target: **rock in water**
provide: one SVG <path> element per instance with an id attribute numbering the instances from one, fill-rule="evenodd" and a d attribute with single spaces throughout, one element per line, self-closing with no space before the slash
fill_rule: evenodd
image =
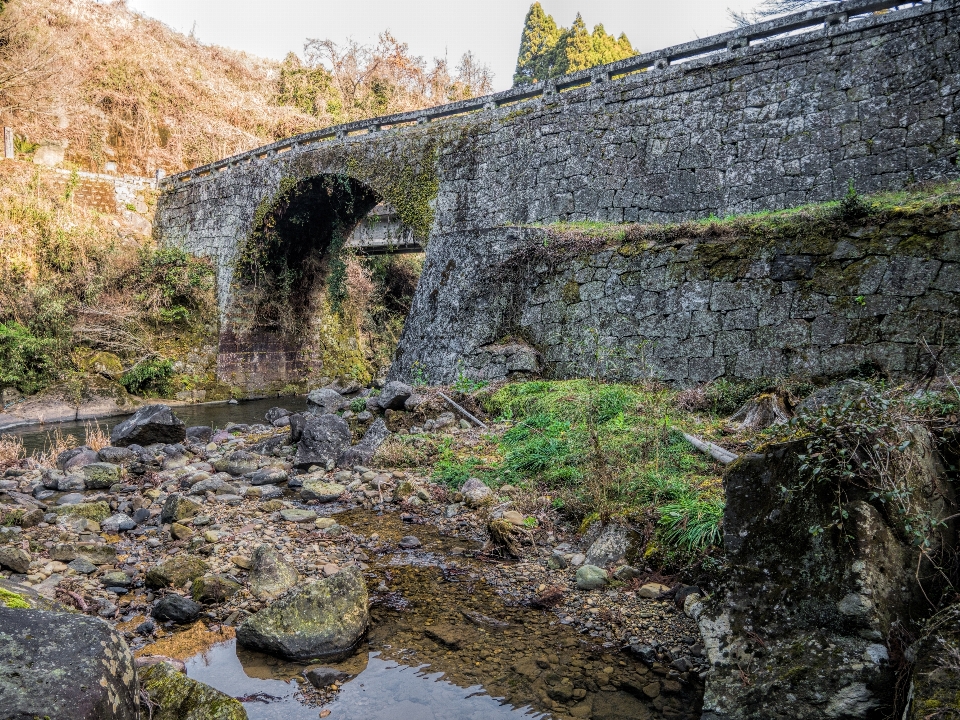
<path id="1" fill-rule="evenodd" d="M 310 584 L 295 590 L 249 618 L 237 629 L 237 641 L 241 646 L 296 661 L 333 660 L 349 655 L 365 631 L 369 622 L 367 589 L 360 570 L 354 567 L 341 570 L 331 577 Z"/>
<path id="2" fill-rule="evenodd" d="M 251 567 L 249 573 L 249 583 L 250 591 L 257 597 L 275 597 L 285 592 L 296 584 L 298 579 L 298 573 L 294 567 L 282 559 L 273 547 L 266 545 L 260 545 L 255 549 L 251 558 Z"/>
<path id="3" fill-rule="evenodd" d="M 56 720 L 137 720 L 139 716 L 138 686 L 133 658 L 124 640 L 106 623 L 83 615 L 30 610 L 10 609 L 0 606 L 0 715 L 4 718 L 49 718 Z"/>
<path id="4" fill-rule="evenodd" d="M 345 448 L 349 446 L 351 438 L 351 434 L 348 424 L 338 416 L 329 414 L 316 417 L 308 418 L 304 425 L 294 460 L 295 467 L 302 469 L 315 465 L 324 468 L 331 469 Z"/>
<path id="5" fill-rule="evenodd" d="M 187 677 L 167 662 L 160 662 L 140 669 L 140 676 L 144 691 L 152 703 L 158 705 L 152 709 L 152 720 L 247 720 L 247 714 L 241 702 L 207 685 Z"/>
<path id="6" fill-rule="evenodd" d="M 592 543 L 587 551 L 585 562 L 589 565 L 605 568 L 622 560 L 626 554 L 629 544 L 627 531 L 624 527 L 614 524 L 608 524 L 598 538 Z"/>
<path id="7" fill-rule="evenodd" d="M 186 437 L 186 426 L 180 419 L 175 416 L 169 406 L 157 404 L 142 407 L 129 418 L 116 426 L 111 433 L 111 442 L 113 446 L 124 447 L 134 444 L 145 446 L 156 443 L 171 444 L 182 442 Z"/>
<path id="8" fill-rule="evenodd" d="M 397 381 L 389 381 L 384 387 L 378 399 L 379 406 L 383 409 L 403 410 L 406 401 L 413 393 L 413 389 L 410 385 Z"/>
<path id="9" fill-rule="evenodd" d="M 342 452 L 337 461 L 338 468 L 351 468 L 357 465 L 364 465 L 370 462 L 376 452 L 390 433 L 383 420 L 378 418 L 367 430 L 359 443 L 353 447 L 349 447 Z"/>
<path id="10" fill-rule="evenodd" d="M 309 412 L 315 415 L 323 415 L 337 412 L 346 402 L 344 397 L 334 390 L 327 388 L 323 388 L 310 391 L 307 396 L 307 404 Z"/>

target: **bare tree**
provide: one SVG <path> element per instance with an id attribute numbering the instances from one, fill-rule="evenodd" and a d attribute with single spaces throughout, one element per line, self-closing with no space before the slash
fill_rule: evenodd
<path id="1" fill-rule="evenodd" d="M 767 20 L 777 16 L 784 15 L 830 4 L 837 0 L 763 0 L 754 10 L 741 13 L 732 10 L 728 10 L 730 18 L 737 27 L 743 27 Z"/>
<path id="2" fill-rule="evenodd" d="M 43 20 L 28 2 L 19 2 L 6 5 L 0 9 L 0 112 L 42 112 L 39 108 L 47 104 L 33 90 L 39 87 L 48 87 L 58 72 L 58 52 L 53 40 L 42 33 Z"/>

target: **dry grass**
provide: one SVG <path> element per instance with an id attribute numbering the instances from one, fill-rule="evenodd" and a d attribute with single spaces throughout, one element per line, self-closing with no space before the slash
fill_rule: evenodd
<path id="1" fill-rule="evenodd" d="M 92 0 L 12 0 L 3 14 L 24 19 L 13 31 L 19 48 L 9 62 L 14 65 L 39 53 L 57 68 L 56 75 L 24 87 L 0 87 L 3 122 L 33 142 L 54 141 L 67 145 L 67 158 L 86 170 L 99 170 L 107 160 L 117 161 L 121 172 L 150 174 L 157 168 L 175 171 L 215 160 L 274 140 L 317 127 L 318 119 L 274 102 L 279 63 L 200 43 L 154 20 L 137 15 L 122 2 L 99 3 Z M 39 109 L 29 100 L 38 90 L 53 97 Z"/>
<path id="2" fill-rule="evenodd" d="M 135 653 L 137 657 L 154 655 L 168 657 L 178 660 L 185 661 L 219 643 L 235 638 L 235 628 L 223 625 L 215 631 L 210 631 L 202 622 L 198 622 L 188 628 L 162 639 L 155 643 L 146 646 Z"/>
<path id="3" fill-rule="evenodd" d="M 23 444 L 20 438 L 16 436 L 2 435 L 0 438 L 0 468 L 5 469 L 15 464 L 24 457 L 24 451 Z"/>
<path id="4" fill-rule="evenodd" d="M 32 143 L 54 142 L 66 146 L 66 159 L 83 170 L 101 170 L 107 161 L 117 162 L 121 172 L 150 175 L 158 168 L 173 172 L 200 165 L 283 138 L 347 120 L 434 105 L 489 91 L 490 73 L 468 53 L 452 72 L 444 60 L 435 60 L 432 68 L 386 32 L 374 47 L 312 39 L 306 46 L 307 65 L 292 54 L 282 63 L 203 43 L 128 9 L 123 0 L 10 0 L 0 23 L 0 103 L 0 119 Z"/>
<path id="5" fill-rule="evenodd" d="M 47 434 L 47 438 L 42 451 L 35 451 L 31 456 L 33 460 L 41 466 L 46 467 L 56 467 L 56 461 L 58 456 L 65 451 L 77 447 L 78 443 L 76 437 L 72 435 L 64 435 L 59 427 L 55 427 L 53 431 Z"/>
<path id="6" fill-rule="evenodd" d="M 88 423 L 84 424 L 86 446 L 93 450 L 98 451 L 105 447 L 110 446 L 110 436 L 105 427 L 102 427 L 98 422 Z"/>

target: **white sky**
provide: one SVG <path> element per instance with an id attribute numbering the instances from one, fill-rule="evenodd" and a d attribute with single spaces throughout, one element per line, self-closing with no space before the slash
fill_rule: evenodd
<path id="1" fill-rule="evenodd" d="M 408 43 L 412 52 L 429 59 L 446 56 L 454 66 L 465 51 L 472 50 L 478 59 L 493 69 L 495 90 L 507 89 L 512 83 L 522 24 L 531 0 L 484 0 L 480 2 L 459 0 L 202 0 L 127 0 L 131 8 L 158 19 L 181 32 L 189 33 L 194 26 L 198 40 L 279 59 L 291 51 L 301 53 L 306 38 L 331 39 L 339 43 L 349 37 L 363 43 L 372 42 L 382 30 L 390 30 L 398 40 Z M 540 0 L 544 8 L 560 25 L 569 26 L 579 10 L 589 28 L 601 22 L 608 33 L 625 32 L 638 52 L 646 52 L 731 29 L 727 7 L 740 11 L 756 6 L 760 0 Z"/>

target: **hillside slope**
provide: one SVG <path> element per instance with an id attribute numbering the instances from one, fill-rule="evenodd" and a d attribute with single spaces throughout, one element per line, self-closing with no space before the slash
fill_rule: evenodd
<path id="1" fill-rule="evenodd" d="M 121 173 L 151 175 L 158 168 L 171 174 L 283 138 L 346 120 L 440 104 L 490 90 L 490 72 L 468 53 L 453 72 L 442 59 L 429 65 L 386 31 L 373 46 L 313 39 L 304 46 L 305 59 L 291 53 L 282 63 L 199 42 L 152 19 L 133 13 L 122 0 L 11 0 L 0 12 L 0 121 L 16 130 L 19 157 L 30 160 L 44 144 L 65 149 L 64 164 L 81 170 L 100 171 L 111 161 Z"/>

